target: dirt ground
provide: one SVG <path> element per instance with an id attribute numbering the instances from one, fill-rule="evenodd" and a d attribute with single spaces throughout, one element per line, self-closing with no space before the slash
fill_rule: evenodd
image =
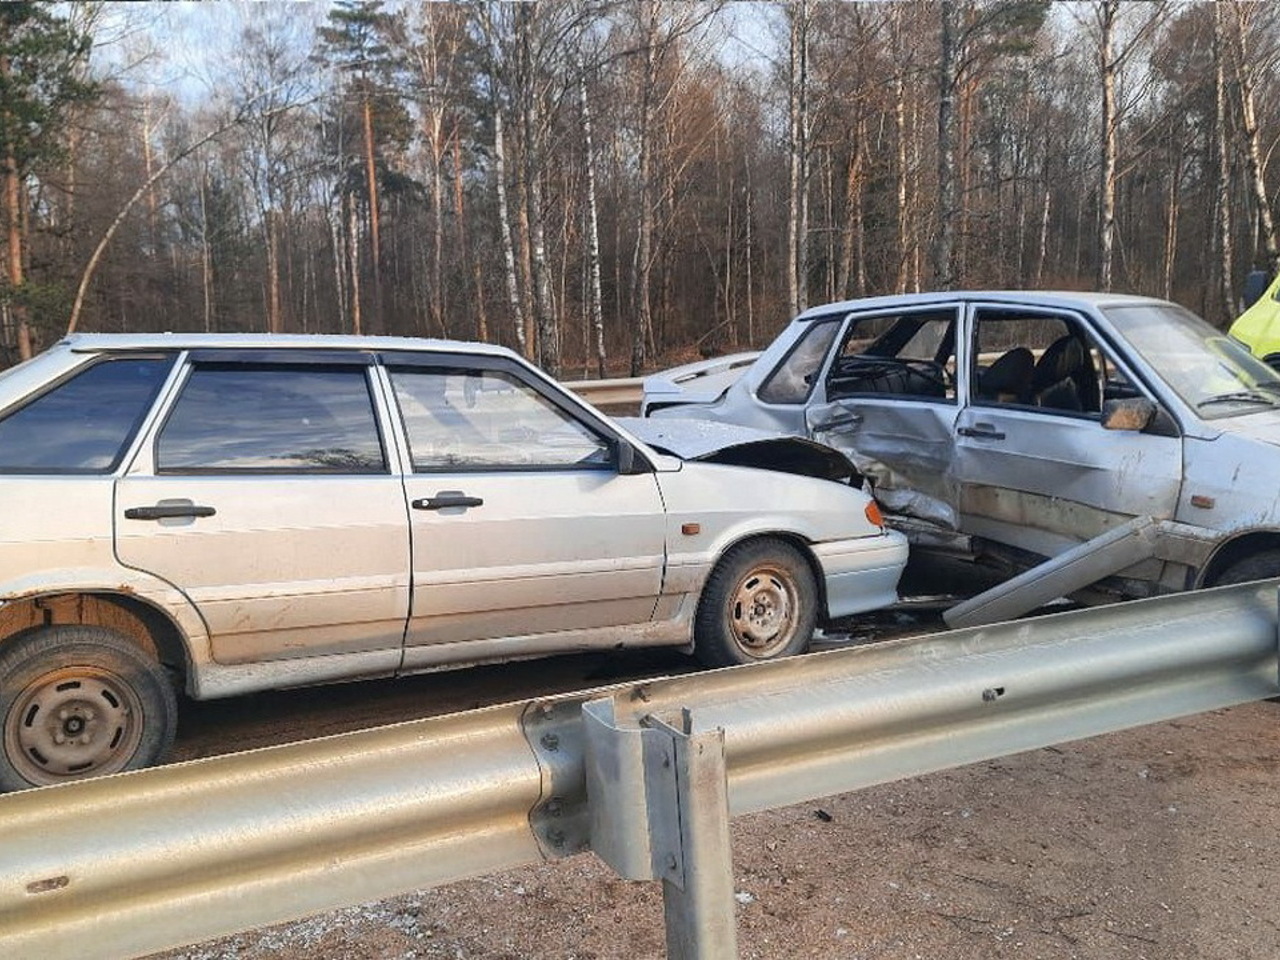
<path id="1" fill-rule="evenodd" d="M 739 949 L 742 958 L 840 958 L 844 960 L 985 960 L 989 958 L 1200 960 L 1274 960 L 1280 952 L 1280 702 L 1263 702 L 1036 751 L 733 821 Z M 656 958 L 664 955 L 661 885 L 623 881 L 590 854 L 394 898 L 165 954 L 167 960 L 347 958 Z M 403 681 L 370 691 L 367 684 L 313 691 L 200 707 L 179 744 L 179 758 L 202 755 L 229 737 L 242 746 L 437 712 L 446 689 L 458 708 L 490 702 L 531 684 L 563 689 L 616 679 L 612 672 L 668 672 L 679 664 L 652 653 L 618 669 L 602 658 L 578 658 Z"/>

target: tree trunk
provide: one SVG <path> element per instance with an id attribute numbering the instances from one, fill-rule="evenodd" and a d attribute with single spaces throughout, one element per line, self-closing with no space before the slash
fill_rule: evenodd
<path id="1" fill-rule="evenodd" d="M 344 248 L 344 222 L 345 200 L 341 200 L 336 215 L 332 208 L 328 211 L 327 217 L 332 247 L 332 263 L 337 311 L 337 329 L 343 332 L 348 331 L 349 311 L 349 303 L 347 277 L 345 266 L 347 260 Z"/>
<path id="2" fill-rule="evenodd" d="M 442 166 L 443 159 L 440 147 L 440 135 L 439 118 L 435 116 L 433 129 L 427 138 L 430 157 L 430 178 L 433 209 L 432 246 L 430 265 L 430 288 L 427 292 L 427 300 L 432 321 L 441 336 L 446 336 L 443 301 L 444 193 Z"/>
<path id="3" fill-rule="evenodd" d="M 518 350 L 524 357 L 529 355 L 526 336 L 525 319 L 520 292 L 506 183 L 506 155 L 504 127 L 501 109 L 495 103 L 494 122 L 494 168 L 501 239 L 504 257 L 506 286 L 509 306 L 512 312 L 513 331 Z"/>
<path id="4" fill-rule="evenodd" d="M 797 12 L 793 6 L 790 28 L 788 163 L 789 177 L 788 233 L 787 264 L 789 308 L 793 316 L 806 309 L 808 272 L 807 251 L 808 210 L 807 205 L 807 62 L 808 0 L 799 0 Z"/>
<path id="5" fill-rule="evenodd" d="M 753 281 L 754 233 L 753 226 L 755 213 L 754 202 L 754 191 L 751 173 L 751 165 L 749 157 L 745 163 L 746 197 L 744 238 L 745 252 L 745 281 L 747 324 L 747 345 L 752 348 L 755 344 L 755 335 L 754 296 Z"/>
<path id="6" fill-rule="evenodd" d="M 352 334 L 359 335 L 363 334 L 363 322 L 361 300 L 361 286 L 358 226 L 358 209 L 354 197 L 348 195 L 347 239 L 346 244 L 351 295 Z"/>
<path id="7" fill-rule="evenodd" d="M 212 253 L 209 237 L 209 224 L 207 210 L 208 176 L 208 163 L 202 163 L 199 195 L 201 220 L 201 260 L 203 319 L 203 330 L 210 333 L 213 329 L 213 276 Z"/>
<path id="8" fill-rule="evenodd" d="M 283 332 L 281 313 L 280 274 L 280 249 L 278 219 L 278 214 L 274 207 L 270 207 L 265 211 L 266 253 L 268 276 L 267 305 L 268 332 L 277 334 Z"/>
<path id="9" fill-rule="evenodd" d="M 5 154 L 4 181 L 5 208 L 7 228 L 7 279 L 12 290 L 20 290 L 24 282 L 21 195 L 21 184 L 15 152 L 13 146 L 8 145 Z M 15 325 L 18 354 L 21 360 L 30 359 L 33 354 L 31 334 L 26 307 L 19 303 L 12 303 L 11 310 Z"/>
<path id="10" fill-rule="evenodd" d="M 386 332 L 385 319 L 383 315 L 381 269 L 379 200 L 372 115 L 372 103 L 367 95 L 363 98 L 362 109 L 364 148 L 368 201 L 368 217 L 370 236 L 370 262 L 373 285 L 373 332 Z"/>
<path id="11" fill-rule="evenodd" d="M 1180 198 L 1182 163 L 1181 141 L 1171 171 L 1167 202 L 1164 245 L 1162 294 L 1165 299 L 1172 299 L 1180 212 Z"/>
<path id="12" fill-rule="evenodd" d="M 658 16 L 655 0 L 646 0 L 642 4 L 642 15 L 645 24 L 643 86 L 641 93 L 641 123 L 638 166 L 640 213 L 634 274 L 635 296 L 638 320 L 632 334 L 630 376 L 635 377 L 642 373 L 647 357 L 647 346 L 652 334 L 653 319 L 652 314 L 651 289 L 655 197 L 653 179 L 654 102 L 656 79 L 656 51 Z"/>
<path id="13" fill-rule="evenodd" d="M 586 82 L 585 69 L 580 51 L 577 58 L 579 107 L 583 128 L 583 143 L 587 201 L 587 242 L 588 266 L 587 313 L 594 336 L 597 376 L 602 379 L 607 375 L 602 294 L 601 260 L 595 162 L 593 143 L 592 120 Z"/>
<path id="14" fill-rule="evenodd" d="M 1256 116 L 1254 93 L 1254 63 L 1245 41 L 1246 21 L 1252 14 L 1251 7 L 1243 4 L 1231 4 L 1234 15 L 1233 30 L 1234 66 L 1240 103 L 1242 130 L 1246 147 L 1245 156 L 1250 184 L 1259 220 L 1259 230 L 1267 261 L 1267 269 L 1273 277 L 1280 269 L 1280 253 L 1265 180 L 1265 171 L 1262 155 L 1259 126 Z"/>
<path id="15" fill-rule="evenodd" d="M 554 377 L 559 377 L 561 369 L 560 331 L 552 297 L 545 236 L 545 222 L 546 214 L 541 176 L 538 171 L 543 167 L 538 150 L 530 150 L 526 147 L 526 158 L 531 168 L 528 173 L 529 197 L 531 220 L 531 264 L 534 282 L 535 309 L 538 363 Z"/>
<path id="16" fill-rule="evenodd" d="M 1226 99 L 1225 56 L 1222 17 L 1223 4 L 1214 3 L 1214 18 L 1213 50 L 1215 70 L 1215 138 L 1217 150 L 1217 178 L 1215 196 L 1215 209 L 1218 231 L 1220 262 L 1220 292 L 1224 323 L 1234 317 L 1237 313 L 1232 290 L 1233 256 L 1231 228 L 1230 181 L 1230 160 L 1227 130 L 1228 124 Z"/>
<path id="17" fill-rule="evenodd" d="M 454 174 L 454 203 L 459 239 L 459 243 L 464 261 L 472 264 L 475 289 L 475 305 L 476 315 L 475 338 L 482 342 L 488 342 L 489 334 L 484 294 L 483 273 L 479 260 L 473 257 L 470 250 L 469 234 L 466 228 L 466 217 L 464 199 L 461 146 L 461 133 L 455 124 L 452 139 Z"/>
<path id="18" fill-rule="evenodd" d="M 894 286 L 895 293 L 906 293 L 909 263 L 908 236 L 908 160 L 906 118 L 906 92 L 903 74 L 898 70 L 893 79 L 894 103 L 894 127 L 896 139 L 896 167 L 895 174 L 897 214 L 896 219 L 896 253 L 897 265 Z"/>
<path id="19" fill-rule="evenodd" d="M 956 54 L 956 41 L 958 29 L 958 9 L 955 0 L 944 0 L 940 4 L 941 26 L 940 33 L 938 131 L 938 223 L 932 251 L 932 264 L 935 287 L 940 290 L 950 290 L 954 284 L 955 221 L 957 216 L 955 143 L 956 135 L 955 101 L 959 67 Z"/>
<path id="20" fill-rule="evenodd" d="M 1103 0 L 1098 11 L 1098 21 L 1100 29 L 1099 56 L 1102 90 L 1100 141 L 1099 220 L 1099 245 L 1098 286 L 1103 292 L 1112 290 L 1115 228 L 1115 208 L 1117 161 L 1117 129 L 1115 98 L 1116 64 L 1112 55 L 1114 27 L 1119 8 L 1119 0 Z"/>

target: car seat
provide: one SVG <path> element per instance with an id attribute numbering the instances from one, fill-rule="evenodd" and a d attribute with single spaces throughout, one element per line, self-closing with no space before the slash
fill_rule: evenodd
<path id="1" fill-rule="evenodd" d="M 1036 363 L 1031 382 L 1032 401 L 1038 406 L 1075 411 L 1096 412 L 1101 408 L 1097 378 L 1088 350 L 1082 340 L 1074 334 L 1067 334 L 1052 342 Z"/>
<path id="2" fill-rule="evenodd" d="M 1032 380 L 1036 361 L 1027 347 L 1016 347 L 1001 355 L 985 370 L 979 372 L 977 394 L 980 399 L 1003 403 L 1016 403 L 1025 404 L 1030 402 Z"/>

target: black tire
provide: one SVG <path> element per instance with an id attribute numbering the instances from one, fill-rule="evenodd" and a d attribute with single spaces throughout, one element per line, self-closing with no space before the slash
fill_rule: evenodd
<path id="1" fill-rule="evenodd" d="M 695 655 L 707 666 L 718 667 L 776 659 L 804 652 L 811 640 L 818 616 L 818 591 L 813 571 L 798 549 L 785 542 L 771 538 L 748 541 L 731 548 L 712 571 L 702 593 L 694 625 Z"/>
<path id="2" fill-rule="evenodd" d="M 1271 549 L 1257 552 L 1234 562 L 1215 577 L 1211 585 L 1216 586 L 1244 583 L 1259 580 L 1280 577 L 1280 549 Z"/>
<path id="3" fill-rule="evenodd" d="M 137 646 L 115 632 L 95 626 L 65 625 L 37 629 L 0 646 L 0 791 L 60 783 L 150 766 L 158 762 L 171 747 L 176 730 L 177 705 L 175 691 L 163 668 Z"/>

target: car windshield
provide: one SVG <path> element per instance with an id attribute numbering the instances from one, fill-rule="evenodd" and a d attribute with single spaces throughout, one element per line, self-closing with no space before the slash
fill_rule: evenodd
<path id="1" fill-rule="evenodd" d="M 1253 356 L 1244 348 L 1190 312 L 1174 305 L 1147 305 L 1107 307 L 1103 309 L 1138 352 L 1179 396 L 1205 420 L 1242 415 L 1280 407 L 1280 382 L 1274 370 Z"/>

